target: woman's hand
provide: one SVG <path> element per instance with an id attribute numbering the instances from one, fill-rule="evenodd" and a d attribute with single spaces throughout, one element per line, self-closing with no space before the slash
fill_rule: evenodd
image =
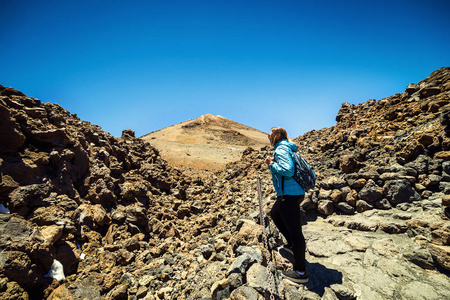
<path id="1" fill-rule="evenodd" d="M 267 156 L 265 160 L 265 163 L 269 166 L 274 162 L 274 158 L 270 156 Z"/>

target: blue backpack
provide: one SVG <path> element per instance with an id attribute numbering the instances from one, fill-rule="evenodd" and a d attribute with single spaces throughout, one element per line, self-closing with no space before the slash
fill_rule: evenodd
<path id="1" fill-rule="evenodd" d="M 316 175 L 314 169 L 298 152 L 293 152 L 294 159 L 295 169 L 293 177 L 295 180 L 303 189 L 306 192 L 315 186 L 316 179 Z"/>

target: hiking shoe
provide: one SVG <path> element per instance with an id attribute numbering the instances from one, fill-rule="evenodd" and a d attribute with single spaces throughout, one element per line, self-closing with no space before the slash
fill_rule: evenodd
<path id="1" fill-rule="evenodd" d="M 286 271 L 282 271 L 281 275 L 289 281 L 293 282 L 294 283 L 307 283 L 309 280 L 308 276 L 306 272 L 302 275 L 299 274 L 298 271 L 294 270 L 290 270 Z"/>

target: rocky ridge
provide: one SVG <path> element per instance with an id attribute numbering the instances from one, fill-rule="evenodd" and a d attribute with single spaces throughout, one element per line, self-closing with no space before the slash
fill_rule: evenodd
<path id="1" fill-rule="evenodd" d="M 229 164 L 226 170 L 202 177 L 190 177 L 169 166 L 149 144 L 135 138 L 131 130 L 124 131 L 121 138 L 113 137 L 96 126 L 80 120 L 57 104 L 43 103 L 11 88 L 0 87 L 0 169 L 1 173 L 0 198 L 0 293 L 0 299 L 261 299 L 270 293 L 263 243 L 263 227 L 257 224 L 256 176 L 262 179 L 266 213 L 274 199 L 269 172 L 263 163 L 264 157 L 272 152 L 267 148 L 245 150 L 240 161 Z M 450 83 L 450 68 L 442 68 L 418 84 L 408 86 L 405 92 L 377 101 L 371 100 L 355 106 L 344 104 L 338 114 L 336 126 L 308 133 L 296 139 L 304 155 L 315 165 L 319 178 L 317 187 L 306 196 L 302 206 L 306 212 L 304 230 L 307 241 L 307 265 L 311 281 L 299 287 L 280 279 L 279 270 L 288 268 L 290 264 L 275 252 L 276 267 L 274 293 L 280 299 L 444 299 L 449 297 L 449 233 L 448 206 L 447 123 Z M 284 243 L 273 225 L 266 221 L 270 247 Z M 58 277 L 58 261 L 65 272 Z"/>

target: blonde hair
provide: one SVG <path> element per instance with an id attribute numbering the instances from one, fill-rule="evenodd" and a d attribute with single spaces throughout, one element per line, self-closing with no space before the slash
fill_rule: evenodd
<path id="1" fill-rule="evenodd" d="M 288 135 L 285 129 L 281 127 L 272 127 L 270 131 L 270 137 L 271 135 L 270 142 L 273 147 L 278 141 L 279 141 L 283 139 L 288 139 Z"/>

